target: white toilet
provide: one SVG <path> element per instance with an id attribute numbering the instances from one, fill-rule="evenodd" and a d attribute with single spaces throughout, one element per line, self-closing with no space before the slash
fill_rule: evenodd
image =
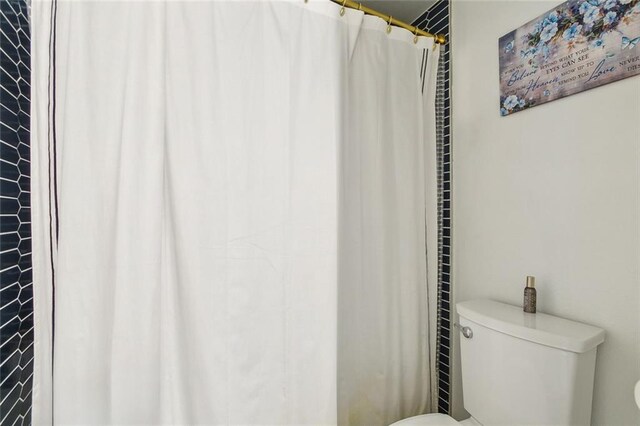
<path id="1" fill-rule="evenodd" d="M 456 304 L 460 318 L 459 325 L 464 407 L 472 417 L 459 423 L 445 414 L 430 414 L 408 418 L 397 422 L 392 426 L 499 425 L 511 426 L 524 425 L 589 425 L 590 421 L 597 346 L 604 341 L 604 330 L 599 328 L 541 313 L 529 314 L 523 312 L 522 308 L 489 300 L 476 300 Z"/>

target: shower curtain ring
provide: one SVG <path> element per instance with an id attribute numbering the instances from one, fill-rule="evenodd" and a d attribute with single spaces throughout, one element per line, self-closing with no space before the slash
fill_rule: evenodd
<path id="1" fill-rule="evenodd" d="M 418 36 L 417 34 L 418 28 L 416 27 L 414 27 L 414 40 L 413 38 L 414 44 L 417 44 L 418 40 Z"/>
<path id="2" fill-rule="evenodd" d="M 392 16 L 389 16 L 388 24 L 386 30 L 387 34 L 391 33 L 392 28 L 391 24 L 392 20 Z"/>
<path id="3" fill-rule="evenodd" d="M 346 4 L 346 0 L 343 0 L 342 5 L 342 6 L 339 13 L 340 13 L 340 16 L 344 16 L 346 12 L 345 5 Z"/>

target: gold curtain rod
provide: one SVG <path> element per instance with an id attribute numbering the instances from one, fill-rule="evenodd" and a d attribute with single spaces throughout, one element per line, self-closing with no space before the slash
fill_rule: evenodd
<path id="1" fill-rule="evenodd" d="M 406 29 L 414 34 L 434 38 L 436 43 L 441 44 L 445 44 L 446 40 L 445 36 L 441 34 L 436 35 L 429 33 L 409 24 L 362 5 L 362 4 L 352 0 L 330 0 L 344 7 L 360 10 L 366 14 L 376 16 L 393 25 Z"/>

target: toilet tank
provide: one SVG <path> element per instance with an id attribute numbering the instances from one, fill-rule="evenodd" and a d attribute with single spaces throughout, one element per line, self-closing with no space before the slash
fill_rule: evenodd
<path id="1" fill-rule="evenodd" d="M 524 313 L 520 307 L 489 300 L 476 300 L 458 303 L 460 343 L 464 408 L 484 426 L 501 425 L 589 425 L 590 421 L 597 346 L 604 341 L 604 330 L 584 324 L 541 313 L 533 314 Z"/>

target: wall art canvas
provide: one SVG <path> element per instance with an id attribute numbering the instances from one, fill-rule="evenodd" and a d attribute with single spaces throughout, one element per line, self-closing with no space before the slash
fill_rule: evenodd
<path id="1" fill-rule="evenodd" d="M 499 39 L 500 91 L 500 113 L 504 116 L 583 91 L 622 79 L 640 74 L 640 0 L 569 0 Z"/>

